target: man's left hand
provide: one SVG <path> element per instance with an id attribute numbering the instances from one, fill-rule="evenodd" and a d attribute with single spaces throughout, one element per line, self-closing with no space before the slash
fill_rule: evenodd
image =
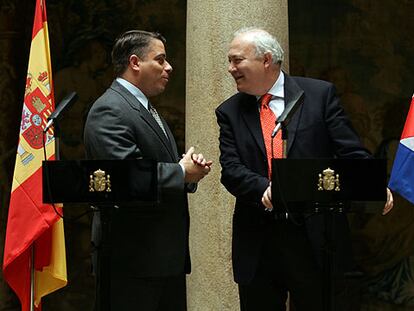
<path id="1" fill-rule="evenodd" d="M 272 201 L 271 186 L 271 182 L 268 187 L 263 194 L 262 198 L 262 202 L 265 207 L 266 207 L 265 210 L 268 211 L 272 211 L 273 209 Z"/>
<path id="2" fill-rule="evenodd" d="M 199 154 L 195 154 L 195 152 L 192 156 L 192 159 L 194 163 L 200 166 L 205 167 L 211 168 L 213 161 L 207 161 L 201 153 Z"/>
<path id="3" fill-rule="evenodd" d="M 384 207 L 382 214 L 382 215 L 386 215 L 389 211 L 390 212 L 393 207 L 393 197 L 392 193 L 388 187 L 387 190 L 387 200 Z"/>

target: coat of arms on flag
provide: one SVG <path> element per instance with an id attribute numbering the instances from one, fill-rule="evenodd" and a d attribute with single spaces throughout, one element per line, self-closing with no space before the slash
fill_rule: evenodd
<path id="1" fill-rule="evenodd" d="M 46 131 L 44 140 L 43 131 L 48 117 L 54 110 L 53 88 L 46 13 L 45 0 L 37 0 L 28 68 L 18 144 L 7 223 L 3 266 L 4 278 L 17 295 L 21 303 L 21 311 L 29 311 L 31 307 L 40 308 L 42 297 L 66 285 L 67 281 L 65 247 L 63 221 L 57 214 L 51 205 L 42 203 L 42 177 L 43 143 L 45 143 L 46 152 L 49 160 L 53 160 L 55 153 L 55 144 L 52 130 Z"/>

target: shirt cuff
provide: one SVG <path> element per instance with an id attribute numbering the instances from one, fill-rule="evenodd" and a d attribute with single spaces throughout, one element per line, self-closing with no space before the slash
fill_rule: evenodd
<path id="1" fill-rule="evenodd" d="M 185 178 L 186 173 L 185 175 L 185 169 L 183 164 L 179 163 L 178 163 L 181 167 L 182 169 L 183 175 Z"/>

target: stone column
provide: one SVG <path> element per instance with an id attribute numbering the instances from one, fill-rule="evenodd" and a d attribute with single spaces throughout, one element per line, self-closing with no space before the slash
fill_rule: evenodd
<path id="1" fill-rule="evenodd" d="M 186 90 L 186 146 L 196 146 L 196 152 L 202 152 L 206 158 L 214 161 L 211 173 L 200 183 L 198 191 L 190 196 L 190 213 L 191 217 L 190 234 L 190 250 L 192 258 L 192 273 L 188 279 L 188 301 L 189 311 L 232 311 L 239 310 L 237 288 L 233 280 L 231 261 L 231 230 L 234 199 L 220 183 L 220 173 L 218 141 L 218 130 L 214 110 L 224 100 L 236 92 L 235 84 L 227 71 L 228 64 L 227 57 L 228 45 L 232 39 L 232 34 L 241 27 L 257 26 L 262 27 L 277 36 L 286 54 L 284 67 L 287 71 L 288 57 L 288 19 L 287 0 L 257 0 L 253 2 L 248 0 L 187 0 Z"/>

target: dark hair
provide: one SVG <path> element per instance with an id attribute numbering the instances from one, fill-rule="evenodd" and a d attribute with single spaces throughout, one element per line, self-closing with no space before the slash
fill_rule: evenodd
<path id="1" fill-rule="evenodd" d="M 112 50 L 112 61 L 115 74 L 118 76 L 125 72 L 128 66 L 129 61 L 129 57 L 133 54 L 137 55 L 140 58 L 144 59 L 147 53 L 150 42 L 154 39 L 160 40 L 165 44 L 166 40 L 160 33 L 156 32 L 150 32 L 138 30 L 130 30 L 120 35 L 116 40 L 114 46 Z"/>

